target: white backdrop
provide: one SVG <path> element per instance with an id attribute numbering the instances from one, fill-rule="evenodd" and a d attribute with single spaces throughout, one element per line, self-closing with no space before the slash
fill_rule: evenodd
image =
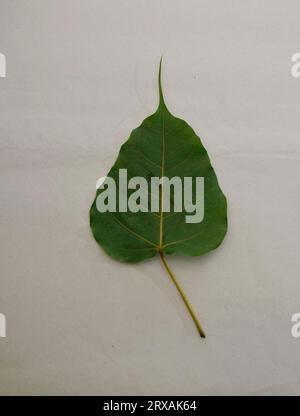
<path id="1" fill-rule="evenodd" d="M 0 338 L 0 394 L 297 394 L 300 390 L 300 339 L 291 336 L 291 315 L 300 311 L 299 200 L 299 135 L 300 79 L 291 77 L 291 54 L 300 51 L 299 1 L 294 1 L 140 0 L 88 0 L 0 0 L 0 50 L 7 58 L 7 77 L 0 79 L 0 313 L 6 314 L 7 338 Z M 187 293 L 208 334 L 206 340 L 200 339 L 182 302 L 157 258 L 137 265 L 127 265 L 113 261 L 96 244 L 89 230 L 88 211 L 94 197 L 96 179 L 108 172 L 129 132 L 157 107 L 157 68 L 162 53 L 164 57 L 163 78 L 166 102 L 172 112 L 187 121 L 198 133 L 207 149 L 229 204 L 229 231 L 221 247 L 202 258 L 172 257 L 169 261 Z"/>

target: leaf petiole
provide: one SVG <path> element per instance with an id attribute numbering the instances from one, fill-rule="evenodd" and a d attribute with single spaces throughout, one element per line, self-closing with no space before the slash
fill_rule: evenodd
<path id="1" fill-rule="evenodd" d="M 170 277 L 180 294 L 184 302 L 187 307 L 190 314 L 194 322 L 201 337 L 204 338 L 206 337 L 203 329 L 191 305 L 185 293 L 181 287 L 176 277 L 170 268 L 162 251 L 159 250 L 159 254 L 161 258 L 162 262 Z"/>

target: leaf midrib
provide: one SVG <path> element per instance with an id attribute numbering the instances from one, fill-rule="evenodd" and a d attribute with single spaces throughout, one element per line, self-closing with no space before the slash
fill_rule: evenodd
<path id="1" fill-rule="evenodd" d="M 165 155 L 165 141 L 164 120 L 164 112 L 162 112 L 162 144 L 161 165 L 161 177 L 160 198 L 160 212 L 159 233 L 159 243 L 158 250 L 162 252 L 163 246 L 163 227 L 164 223 L 163 206 L 163 189 L 164 189 L 163 185 L 164 175 Z"/>

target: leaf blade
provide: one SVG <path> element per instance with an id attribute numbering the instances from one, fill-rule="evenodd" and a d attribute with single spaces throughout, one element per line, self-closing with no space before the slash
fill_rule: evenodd
<path id="1" fill-rule="evenodd" d="M 224 238 L 227 230 L 227 205 L 226 198 L 221 189 L 207 153 L 200 139 L 189 125 L 183 120 L 172 115 L 167 108 L 163 95 L 161 79 L 161 60 L 159 70 L 159 104 L 155 113 L 145 119 L 140 126 L 132 131 L 128 140 L 122 145 L 117 159 L 108 175 L 118 183 L 118 173 L 120 169 L 128 169 L 130 177 L 139 176 L 146 178 L 149 188 L 152 177 L 169 177 L 177 176 L 182 179 L 187 176 L 194 178 L 203 176 L 205 180 L 205 193 L 204 218 L 202 222 L 197 224 L 187 224 L 184 220 L 186 212 L 179 213 L 175 212 L 164 213 L 163 205 L 164 185 L 162 185 L 159 198 L 160 207 L 159 214 L 138 212 L 134 214 L 118 212 L 114 219 L 110 213 L 98 213 L 96 206 L 97 193 L 90 211 L 90 223 L 93 234 L 96 240 L 108 254 L 118 260 L 129 262 L 138 262 L 152 257 L 160 251 L 169 254 L 179 253 L 185 255 L 198 256 L 214 249 L 220 245 Z"/>

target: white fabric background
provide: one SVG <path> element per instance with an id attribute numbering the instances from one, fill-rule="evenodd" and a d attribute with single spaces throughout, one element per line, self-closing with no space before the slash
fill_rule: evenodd
<path id="1" fill-rule="evenodd" d="M 99 1 L 93 0 L 0 0 L 0 51 L 7 57 L 7 78 L 0 78 L 0 271 L 0 310 L 7 318 L 7 338 L 0 338 L 0 394 L 298 394 L 300 390 L 300 340 L 291 336 L 291 315 L 300 311 L 299 200 L 299 134 L 300 80 L 291 76 L 291 55 L 300 49 L 300 2 L 289 0 L 218 1 L 206 0 Z M 214 252 L 201 258 L 171 257 L 170 263 L 196 310 L 207 333 L 207 340 L 200 339 L 182 302 L 157 258 L 137 265 L 126 265 L 114 261 L 104 254 L 92 238 L 88 222 L 88 211 L 94 197 L 96 178 L 106 174 L 116 158 L 120 146 L 136 126 L 157 108 L 157 71 L 160 54 L 164 54 L 163 79 L 166 102 L 172 112 L 186 120 L 200 136 L 210 155 L 229 205 L 229 230 L 223 244 Z"/>

